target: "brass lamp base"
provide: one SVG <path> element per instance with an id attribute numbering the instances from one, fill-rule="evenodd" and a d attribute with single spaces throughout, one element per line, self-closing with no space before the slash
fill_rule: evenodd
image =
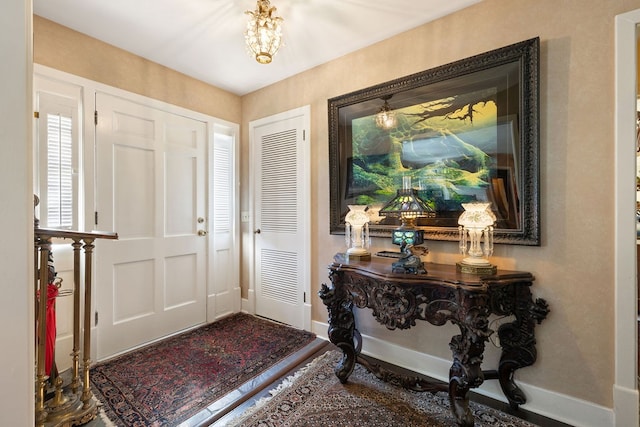
<path id="1" fill-rule="evenodd" d="M 497 273 L 497 267 L 491 264 L 487 265 L 474 265 L 466 264 L 461 262 L 457 262 L 456 265 L 459 272 L 477 275 L 493 275 Z"/>
<path id="2" fill-rule="evenodd" d="M 347 259 L 357 261 L 361 260 L 364 261 L 371 259 L 371 253 L 363 247 L 352 247 L 346 250 L 346 255 Z"/>
<path id="3" fill-rule="evenodd" d="M 364 261 L 372 260 L 371 259 L 371 255 L 370 253 L 362 254 L 356 254 L 346 253 L 346 256 L 347 260 Z"/>

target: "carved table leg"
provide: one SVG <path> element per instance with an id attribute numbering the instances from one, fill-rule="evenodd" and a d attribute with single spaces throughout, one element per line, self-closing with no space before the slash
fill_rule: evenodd
<path id="1" fill-rule="evenodd" d="M 449 398 L 452 411 L 459 426 L 474 427 L 474 417 L 469 408 L 469 399 L 468 394 L 470 389 L 480 386 L 485 379 L 481 368 L 485 343 L 492 332 L 488 327 L 486 306 L 465 309 L 466 320 L 457 323 L 462 333 L 453 337 L 450 344 L 453 355 L 453 363 L 449 375 Z"/>
<path id="2" fill-rule="evenodd" d="M 516 409 L 520 405 L 526 403 L 526 397 L 519 387 L 514 383 L 513 376 L 515 370 L 532 365 L 537 360 L 536 342 L 534 333 L 535 325 L 544 320 L 549 312 L 548 305 L 544 299 L 532 300 L 530 289 L 526 284 L 512 287 L 513 296 L 510 301 L 515 301 L 515 305 L 511 309 L 515 317 L 515 321 L 501 325 L 498 330 L 502 352 L 498 372 L 498 378 L 502 389 L 509 402 L 511 408 Z"/>
<path id="3" fill-rule="evenodd" d="M 328 310 L 328 319 L 329 323 L 328 336 L 331 342 L 343 351 L 343 356 L 335 369 L 336 375 L 342 383 L 345 383 L 355 367 L 357 356 L 360 351 L 362 339 L 359 332 L 355 328 L 355 322 L 352 310 L 353 304 L 348 293 L 341 288 L 334 287 L 330 288 L 323 283 L 319 295 Z M 354 335 L 357 339 L 357 345 L 354 345 Z"/>

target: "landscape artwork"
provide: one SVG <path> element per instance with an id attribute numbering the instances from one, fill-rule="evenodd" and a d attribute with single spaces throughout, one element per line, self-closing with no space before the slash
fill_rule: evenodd
<path id="1" fill-rule="evenodd" d="M 354 119 L 352 123 L 352 141 L 351 178 L 348 182 L 347 197 L 359 205 L 369 205 L 372 211 L 377 211 L 396 194 L 397 189 L 401 188 L 404 177 L 409 177 L 419 196 L 429 204 L 437 214 L 436 221 L 459 214 L 462 203 L 474 201 L 492 201 L 491 180 L 497 167 L 496 160 L 492 155 L 497 152 L 497 107 L 495 101 L 496 89 L 440 99 L 395 110 L 397 125 L 392 129 L 381 129 L 376 124 L 375 115 Z M 390 220 L 376 217 L 374 221 L 379 223 Z"/>
<path id="2" fill-rule="evenodd" d="M 372 235 L 386 235 L 400 224 L 399 219 L 379 216 L 378 211 L 394 197 L 408 177 L 417 193 L 433 210 L 436 214 L 417 218 L 416 225 L 424 230 L 427 238 L 442 240 L 457 240 L 457 220 L 464 210 L 461 204 L 469 202 L 489 202 L 496 217 L 496 242 L 533 245 L 539 244 L 538 145 L 538 39 L 524 42 L 431 70 L 334 98 L 329 100 L 329 128 L 331 233 L 344 233 L 344 217 L 348 211 L 348 205 L 368 205 Z M 395 117 L 384 123 L 376 117 L 382 112 Z"/>

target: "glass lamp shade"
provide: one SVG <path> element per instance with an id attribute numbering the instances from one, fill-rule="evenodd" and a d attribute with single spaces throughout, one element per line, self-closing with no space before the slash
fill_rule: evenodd
<path id="1" fill-rule="evenodd" d="M 496 218 L 490 208 L 491 203 L 485 202 L 476 202 L 472 203 L 463 203 L 462 206 L 464 211 L 459 218 L 458 224 L 468 228 L 478 228 L 483 229 L 486 227 L 493 226 L 496 220 Z"/>
<path id="2" fill-rule="evenodd" d="M 280 47 L 282 42 L 282 32 L 280 23 L 284 20 L 280 17 L 275 16 L 276 8 L 270 6 L 269 0 L 258 0 L 255 11 L 244 12 L 250 16 L 245 33 L 245 39 L 248 49 L 255 57 L 256 61 L 262 64 L 266 64 L 270 63 Z"/>
<path id="3" fill-rule="evenodd" d="M 345 217 L 345 223 L 346 227 L 345 236 L 345 242 L 348 248 L 347 253 L 348 257 L 363 259 L 371 258 L 368 249 L 370 245 L 369 230 L 368 225 L 370 218 L 366 211 L 368 205 L 348 205 L 349 211 Z"/>
<path id="4" fill-rule="evenodd" d="M 396 196 L 382 207 L 379 212 L 380 216 L 399 218 L 401 221 L 401 226 L 392 232 L 392 244 L 400 245 L 402 253 L 408 245 L 419 245 L 424 242 L 423 231 L 415 229 L 415 222 L 418 217 L 431 217 L 435 216 L 434 210 L 422 199 L 418 196 L 416 190 L 411 187 L 411 176 L 403 176 L 403 189 L 397 190 Z"/>
<path id="5" fill-rule="evenodd" d="M 397 195 L 380 209 L 379 215 L 400 218 L 403 226 L 407 226 L 414 225 L 416 218 L 424 216 L 434 216 L 434 211 L 425 201 L 418 197 L 416 191 L 412 188 L 404 188 L 397 191 Z"/>
<path id="6" fill-rule="evenodd" d="M 485 257 L 491 256 L 493 252 L 493 225 L 495 224 L 496 218 L 490 207 L 492 203 L 482 202 L 476 202 L 472 203 L 462 203 L 464 211 L 458 219 L 460 239 L 460 253 L 469 255 L 461 261 L 461 265 L 493 267 Z M 469 239 L 469 246 L 467 246 L 467 235 Z M 481 242 L 484 236 L 484 248 Z"/>

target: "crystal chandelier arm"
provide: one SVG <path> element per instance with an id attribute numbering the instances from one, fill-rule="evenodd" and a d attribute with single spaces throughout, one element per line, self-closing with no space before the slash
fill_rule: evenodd
<path id="1" fill-rule="evenodd" d="M 466 235 L 467 233 L 463 226 L 458 226 L 459 232 L 459 250 L 462 255 L 465 255 L 467 250 Z"/>
<path id="2" fill-rule="evenodd" d="M 494 227 L 493 226 L 489 226 L 484 230 L 485 236 L 485 244 L 484 242 L 485 247 L 484 252 L 486 257 L 492 256 L 493 252 L 493 231 Z"/>
<path id="3" fill-rule="evenodd" d="M 363 240 L 363 246 L 367 249 L 369 249 L 371 245 L 371 241 L 369 231 L 369 223 L 365 223 L 364 225 Z"/>

